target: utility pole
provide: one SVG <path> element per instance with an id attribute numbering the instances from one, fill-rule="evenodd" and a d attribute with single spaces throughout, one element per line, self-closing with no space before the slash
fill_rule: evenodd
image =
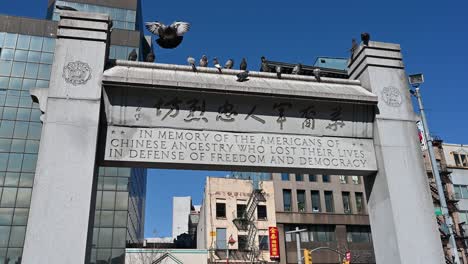
<path id="1" fill-rule="evenodd" d="M 305 232 L 308 230 L 306 229 L 299 229 L 299 227 L 296 227 L 296 229 L 292 231 L 288 231 L 284 233 L 289 234 L 295 234 L 296 236 L 297 254 L 298 258 L 297 262 L 298 264 L 302 264 L 301 250 L 300 241 L 300 234 L 301 232 Z"/>
<path id="2" fill-rule="evenodd" d="M 446 202 L 444 189 L 442 183 L 433 148 L 433 140 L 429 130 L 425 114 L 422 98 L 419 87 L 424 81 L 424 78 L 422 74 L 409 75 L 409 83 L 413 86 L 414 90 L 410 90 L 411 94 L 416 97 L 418 102 L 421 118 L 422 123 L 425 135 L 425 139 L 427 147 L 433 174 L 436 182 L 439 199 L 443 216 L 448 227 L 449 233 L 449 239 L 451 246 L 453 256 L 455 264 L 460 264 L 459 256 L 454 234 L 453 226 L 453 222 L 448 210 L 447 202 Z"/>

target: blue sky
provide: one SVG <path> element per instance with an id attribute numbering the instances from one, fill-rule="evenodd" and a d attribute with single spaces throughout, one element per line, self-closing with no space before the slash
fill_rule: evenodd
<path id="1" fill-rule="evenodd" d="M 468 143 L 467 103 L 468 93 L 468 4 L 467 0 L 441 1 L 377 1 L 373 0 L 351 1 L 219 1 L 182 1 L 142 0 L 144 21 L 158 20 L 167 23 L 180 20 L 191 22 L 192 28 L 179 48 L 172 50 L 155 49 L 157 62 L 185 64 L 188 54 L 198 59 L 204 53 L 210 58 L 216 56 L 223 62 L 232 57 L 238 65 L 242 57 L 247 57 L 250 69 L 257 70 L 261 55 L 272 60 L 313 64 L 316 56 L 347 57 L 352 38 L 358 38 L 362 31 L 370 32 L 372 40 L 397 43 L 401 44 L 408 73 L 423 72 L 426 81 L 422 89 L 431 132 L 449 143 Z M 203 172 L 152 170 L 148 179 L 146 235 L 151 237 L 154 229 L 159 237 L 171 234 L 171 196 L 194 196 L 194 202 L 199 204 L 203 190 L 204 177 L 208 175 L 225 175 L 227 172 Z M 22 0 L 18 1 L 1 1 L 0 13 L 41 18 L 45 16 L 47 0 Z"/>

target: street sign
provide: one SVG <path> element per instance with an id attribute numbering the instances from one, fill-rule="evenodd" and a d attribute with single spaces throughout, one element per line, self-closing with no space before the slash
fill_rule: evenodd
<path id="1" fill-rule="evenodd" d="M 279 235 L 278 228 L 276 227 L 269 227 L 269 231 L 270 251 L 270 259 L 278 259 L 280 258 L 279 243 Z"/>

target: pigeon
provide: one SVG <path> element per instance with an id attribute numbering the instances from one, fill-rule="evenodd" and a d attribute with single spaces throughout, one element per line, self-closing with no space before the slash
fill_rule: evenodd
<path id="1" fill-rule="evenodd" d="M 276 66 L 275 71 L 276 69 L 277 76 L 279 80 L 281 78 L 282 68 L 281 66 Z"/>
<path id="2" fill-rule="evenodd" d="M 155 60 L 155 56 L 153 52 L 151 52 L 147 54 L 145 61 L 148 62 L 154 62 Z"/>
<path id="3" fill-rule="evenodd" d="M 302 70 L 302 65 L 303 64 L 299 63 L 295 66 L 294 67 L 292 71 L 292 74 L 298 75 L 301 74 Z"/>
<path id="4" fill-rule="evenodd" d="M 319 68 L 315 68 L 313 71 L 313 74 L 317 81 L 320 82 L 321 82 L 321 76 L 320 78 L 321 70 Z"/>
<path id="5" fill-rule="evenodd" d="M 350 50 L 351 54 L 351 60 L 354 59 L 354 54 L 355 52 L 358 48 L 358 44 L 356 40 L 356 39 L 353 38 L 352 41 L 352 46 Z"/>
<path id="6" fill-rule="evenodd" d="M 136 53 L 136 49 L 134 49 L 129 53 L 128 58 L 128 60 L 131 61 L 136 61 L 138 56 L 137 51 Z"/>
<path id="7" fill-rule="evenodd" d="M 177 48 L 175 47 L 179 46 L 183 39 L 183 35 L 190 30 L 190 24 L 186 22 L 177 21 L 168 26 L 160 22 L 149 22 L 145 23 L 146 28 L 152 33 L 159 36 L 159 37 L 156 41 L 161 48 L 170 49 Z"/>
<path id="8" fill-rule="evenodd" d="M 197 70 L 195 63 L 195 59 L 193 57 L 189 56 L 187 59 L 187 63 L 191 66 L 192 66 L 192 69 L 195 73 Z"/>
<path id="9" fill-rule="evenodd" d="M 368 46 L 370 39 L 370 34 L 366 32 L 362 32 L 364 33 L 361 33 L 361 39 L 364 45 Z"/>
<path id="10" fill-rule="evenodd" d="M 208 65 L 208 59 L 206 55 L 203 55 L 199 62 L 199 66 L 202 67 L 207 67 Z"/>
<path id="11" fill-rule="evenodd" d="M 266 61 L 266 59 L 263 55 L 261 58 L 261 71 L 264 72 L 270 72 L 270 69 Z"/>
<path id="12" fill-rule="evenodd" d="M 56 5 L 56 8 L 59 10 L 74 11 L 78 11 L 78 10 L 72 7 L 63 5 Z"/>
<path id="13" fill-rule="evenodd" d="M 247 70 L 247 62 L 245 58 L 243 58 L 240 64 L 240 70 L 244 71 Z"/>
<path id="14" fill-rule="evenodd" d="M 244 70 L 246 71 L 243 71 L 239 73 L 235 76 L 237 76 L 237 81 L 239 82 L 243 82 L 248 80 L 249 75 L 249 71 L 248 70 Z"/>
<path id="15" fill-rule="evenodd" d="M 226 63 L 225 64 L 224 68 L 227 69 L 232 69 L 234 65 L 234 63 L 233 59 L 228 59 Z"/>
<path id="16" fill-rule="evenodd" d="M 222 73 L 222 68 L 220 64 L 219 63 L 218 59 L 216 57 L 214 58 L 213 59 L 213 63 L 214 67 L 218 69 L 219 73 Z"/>
<path id="17" fill-rule="evenodd" d="M 112 27 L 114 26 L 112 20 L 110 20 L 109 22 L 108 29 L 109 27 L 109 32 L 112 33 L 114 28 Z"/>

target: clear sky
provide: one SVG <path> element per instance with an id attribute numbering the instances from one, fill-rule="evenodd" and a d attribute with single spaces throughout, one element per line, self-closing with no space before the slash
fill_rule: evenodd
<path id="1" fill-rule="evenodd" d="M 371 40 L 400 43 L 403 50 L 404 62 L 409 73 L 423 72 L 426 81 L 422 89 L 431 132 L 449 143 L 468 143 L 468 103 L 468 0 L 440 1 L 399 0 L 389 1 L 362 0 L 358 1 L 242 1 L 196 1 L 142 0 L 144 21 L 160 21 L 168 24 L 178 19 L 192 23 L 192 30 L 187 33 L 181 46 L 174 50 L 162 50 L 156 47 L 156 62 L 185 64 L 188 54 L 198 59 L 204 53 L 210 58 L 217 56 L 222 62 L 233 57 L 237 66 L 243 56 L 247 58 L 251 70 L 258 70 L 261 55 L 271 60 L 308 64 L 313 64 L 316 56 L 347 57 L 352 38 L 358 38 L 363 31 L 371 32 Z M 171 235 L 172 195 L 193 196 L 195 203 L 199 203 L 203 192 L 204 177 L 208 175 L 225 175 L 225 172 L 200 172 L 152 170 L 148 181 L 146 235 L 151 237 L 154 229 L 159 237 Z M 47 0 L 25 0 L 9 1 L 5 0 L 0 3 L 0 13 L 41 18 L 45 16 Z"/>

